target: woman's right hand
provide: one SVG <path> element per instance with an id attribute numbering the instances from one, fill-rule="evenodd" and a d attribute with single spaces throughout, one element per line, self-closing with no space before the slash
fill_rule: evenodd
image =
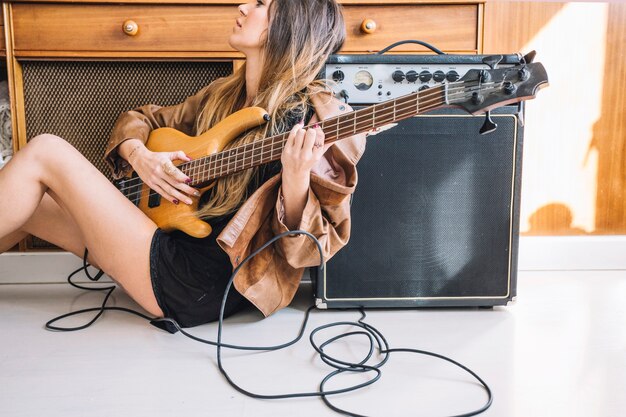
<path id="1" fill-rule="evenodd" d="M 128 159 L 128 161 L 145 184 L 169 201 L 175 204 L 182 202 L 189 204 L 193 203 L 189 196 L 200 197 L 200 192 L 189 185 L 192 180 L 180 170 L 174 166 L 173 161 L 180 160 L 186 162 L 192 160 L 187 157 L 183 151 L 167 152 L 152 152 L 143 145 L 137 145 L 141 147 L 133 150 Z"/>

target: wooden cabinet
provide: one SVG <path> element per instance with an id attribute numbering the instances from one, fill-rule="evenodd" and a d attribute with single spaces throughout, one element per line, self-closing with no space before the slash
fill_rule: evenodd
<path id="1" fill-rule="evenodd" d="M 189 4 L 147 4 L 139 2 L 127 2 L 120 4 L 29 2 L 10 3 L 15 57 L 75 57 L 87 56 L 120 58 L 127 57 L 165 56 L 178 58 L 211 57 L 243 58 L 227 44 L 227 37 L 237 16 L 236 5 L 209 1 Z M 348 3 L 343 7 L 348 37 L 342 52 L 366 52 L 377 51 L 398 40 L 417 39 L 431 43 L 444 50 L 452 52 L 476 53 L 480 50 L 481 2 L 457 3 L 439 3 L 403 2 L 378 5 L 365 1 Z M 397 48 L 393 52 L 426 52 L 424 47 L 413 44 Z M 366 19 L 374 26 L 370 29 L 363 28 Z"/>

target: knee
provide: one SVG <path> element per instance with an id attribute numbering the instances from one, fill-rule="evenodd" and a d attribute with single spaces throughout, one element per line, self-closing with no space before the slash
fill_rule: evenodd
<path id="1" fill-rule="evenodd" d="M 38 159 L 41 163 L 52 158 L 64 149 L 64 148 L 70 144 L 60 137 L 52 134 L 40 134 L 30 139 L 25 147 L 17 153 L 22 153 L 24 157 L 28 157 Z"/>
<path id="2" fill-rule="evenodd" d="M 60 137 L 52 134 L 45 133 L 36 136 L 30 139 L 25 149 L 30 148 L 44 151 L 53 149 L 59 146 L 60 142 L 66 143 L 66 141 Z"/>

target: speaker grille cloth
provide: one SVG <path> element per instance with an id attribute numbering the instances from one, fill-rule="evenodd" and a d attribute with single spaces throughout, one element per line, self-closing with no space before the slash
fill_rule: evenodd
<path id="1" fill-rule="evenodd" d="M 427 117 L 421 116 L 404 121 L 393 129 L 369 138 L 365 153 L 358 165 L 359 181 L 352 200 L 352 232 L 350 242 L 328 264 L 326 290 L 326 298 L 355 298 L 503 296 L 508 293 L 512 193 L 516 143 L 515 138 L 516 118 L 511 116 L 493 117 L 498 125 L 496 132 L 484 136 L 477 134 L 484 119 L 476 117 Z"/>
<path id="2" fill-rule="evenodd" d="M 103 158 L 104 150 L 115 121 L 121 113 L 146 104 L 171 105 L 179 103 L 216 79 L 232 73 L 232 62 L 126 62 L 100 61 L 96 62 L 34 61 L 22 61 L 24 89 L 26 128 L 26 136 L 28 140 L 41 133 L 50 133 L 62 137 L 74 146 L 103 173 L 111 180 L 111 176 Z M 32 247 L 44 247 L 48 244 L 34 237 Z"/>

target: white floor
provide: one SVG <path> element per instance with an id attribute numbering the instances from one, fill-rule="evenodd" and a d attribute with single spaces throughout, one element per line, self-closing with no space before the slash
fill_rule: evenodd
<path id="1" fill-rule="evenodd" d="M 102 295 L 77 291 L 66 284 L 1 284 L 0 295 L 0 416 L 136 416 L 335 416 L 318 397 L 272 401 L 249 398 L 230 387 L 217 368 L 215 348 L 160 331 L 141 319 L 123 313 L 109 312 L 89 329 L 67 334 L 43 330 L 44 322 L 67 311 L 99 305 Z M 518 299 L 506 307 L 483 310 L 468 309 L 368 310 L 366 321 L 382 331 L 392 347 L 406 347 L 426 350 L 449 356 L 472 369 L 492 387 L 494 398 L 492 407 L 481 415 L 502 417 L 559 416 L 626 416 L 626 271 L 552 272 L 519 272 Z M 445 416 L 465 413 L 483 406 L 487 394 L 469 374 L 440 359 L 405 353 L 395 353 L 384 367 L 381 381 L 361 391 L 330 398 L 336 406 L 367 416 Z M 356 311 L 314 311 L 305 336 L 295 347 L 272 353 L 246 353 L 224 350 L 225 368 L 243 388 L 263 395 L 317 390 L 320 380 L 331 370 L 317 358 L 307 339 L 311 328 L 334 321 L 359 319 Z M 294 337 L 311 298 L 311 286 L 303 284 L 292 306 L 265 320 L 252 310 L 226 321 L 224 341 L 236 344 L 267 345 L 283 343 Z M 356 362 L 368 350 L 363 337 L 339 343 L 327 351 Z M 216 338 L 216 325 L 204 325 L 191 330 L 201 337 Z M 363 381 L 364 375 L 329 382 L 328 389 Z M 114 305 L 136 307 L 121 291 L 114 296 Z"/>

